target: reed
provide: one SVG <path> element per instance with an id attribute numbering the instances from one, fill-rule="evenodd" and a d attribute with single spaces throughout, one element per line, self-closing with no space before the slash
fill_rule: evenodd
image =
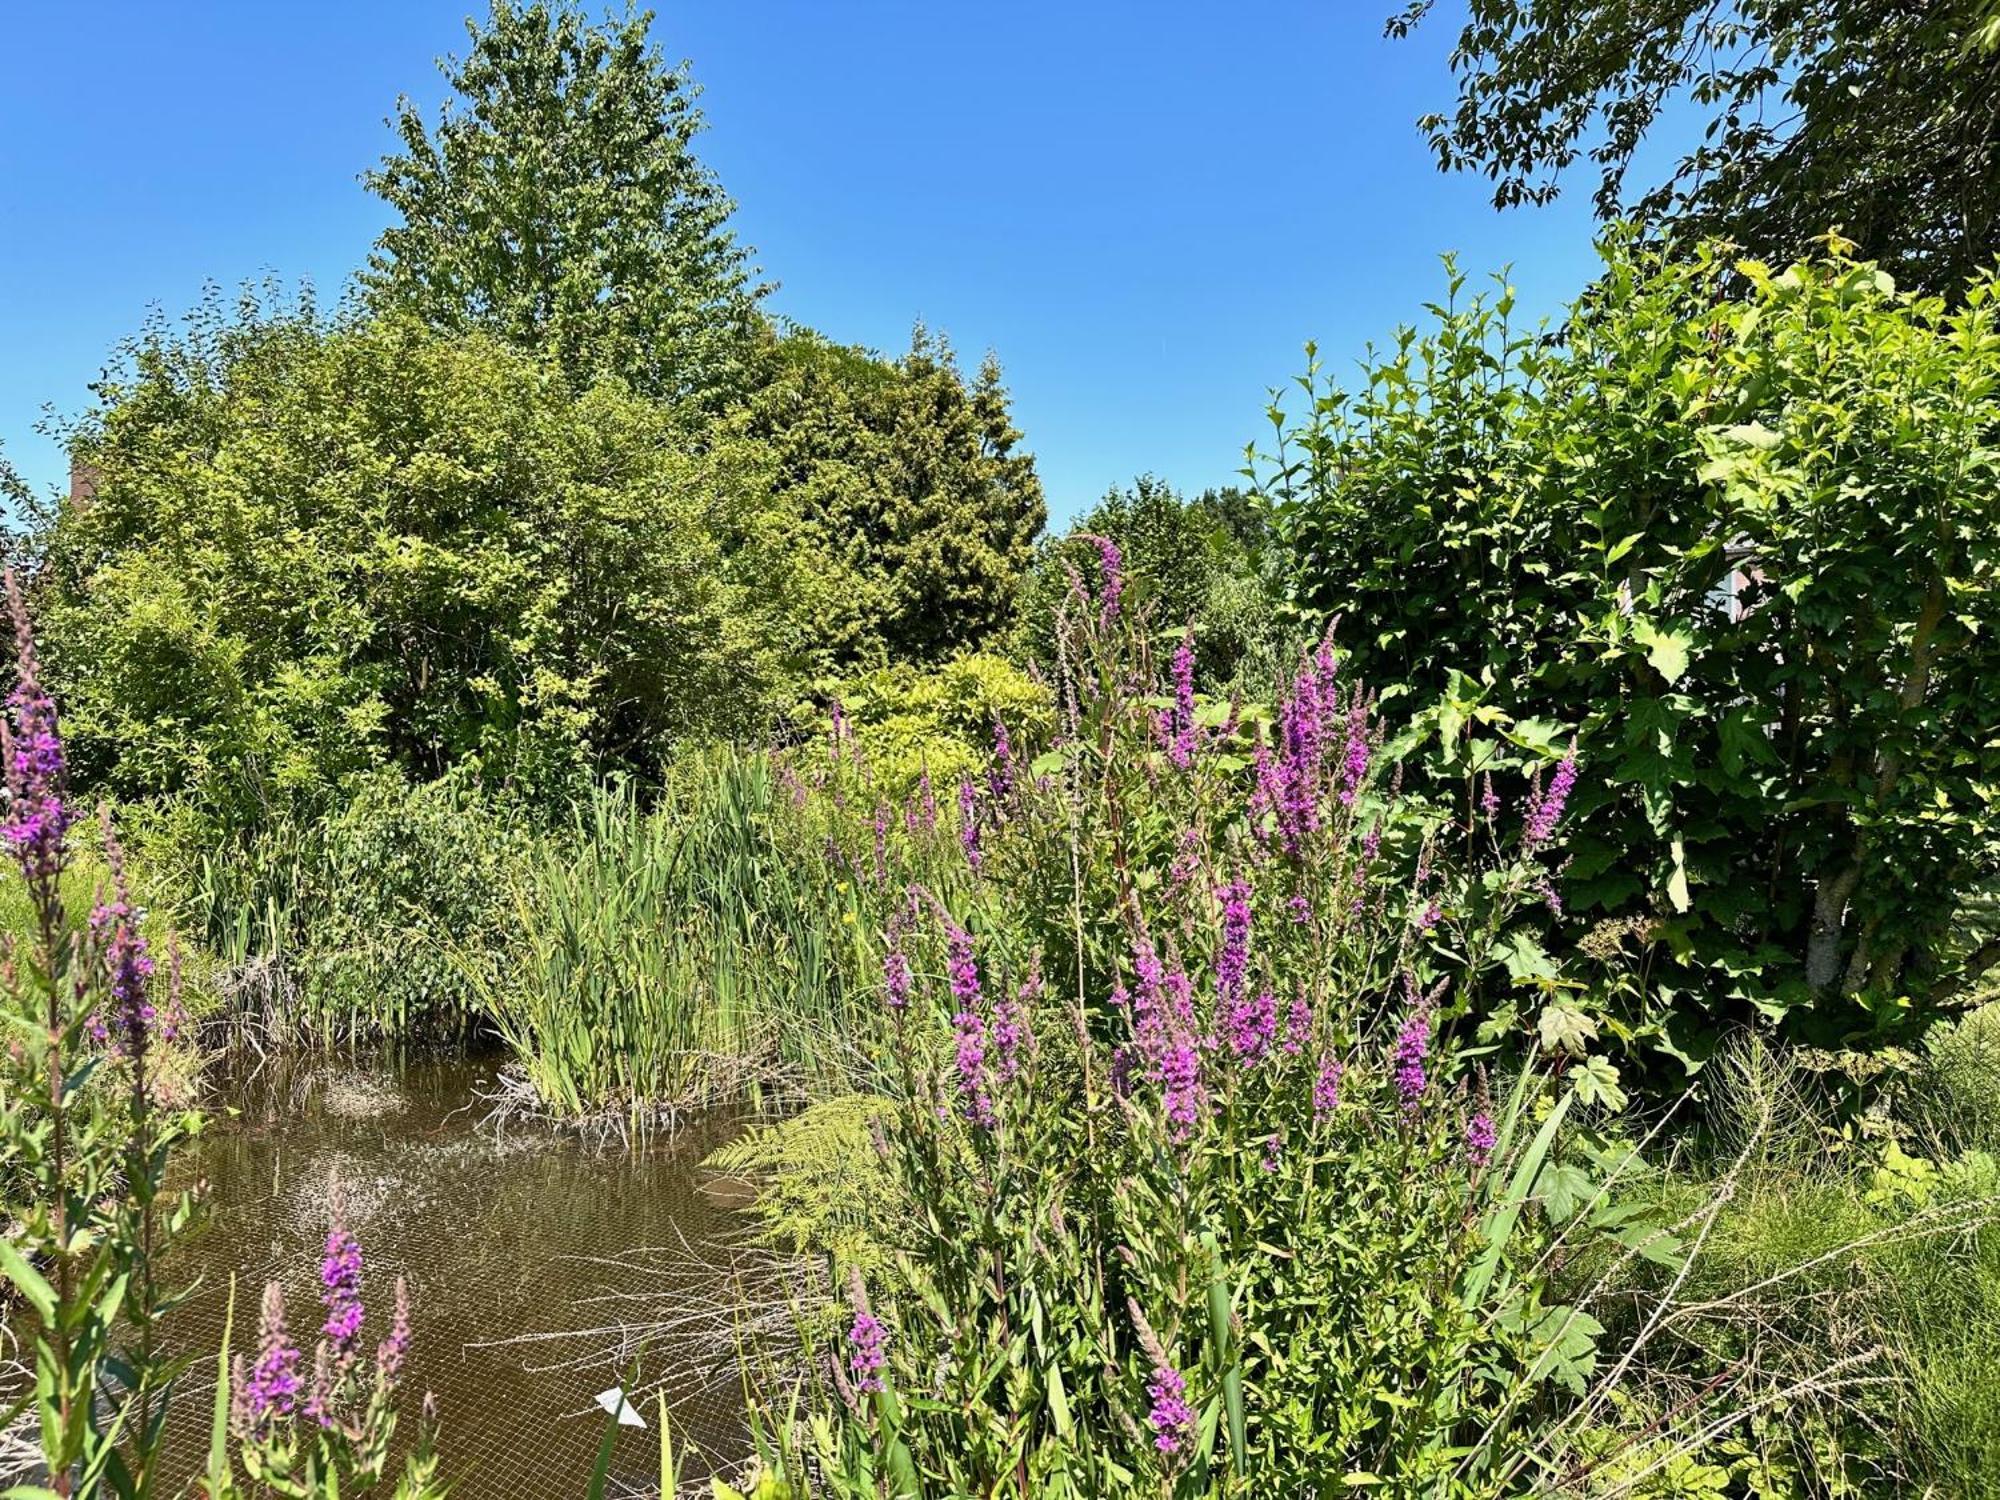
<path id="1" fill-rule="evenodd" d="M 515 939 L 503 949 L 463 953 L 493 1026 L 513 1053 L 538 1109 L 566 1118 L 609 1114 L 653 1119 L 727 1095 L 847 1081 L 866 1067 L 866 1044 L 878 1010 L 869 1000 L 870 928 L 858 919 L 863 895 L 828 860 L 807 850 L 762 758 L 719 753 L 684 771 L 657 804 L 646 808 L 627 790 L 600 791 L 578 809 L 567 835 L 543 840 L 522 867 L 511 907 Z"/>

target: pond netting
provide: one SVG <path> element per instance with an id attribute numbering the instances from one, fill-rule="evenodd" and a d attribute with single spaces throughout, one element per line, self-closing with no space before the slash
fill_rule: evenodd
<path id="1" fill-rule="evenodd" d="M 378 1069 L 324 1069 L 277 1090 L 262 1082 L 234 1120 L 217 1123 L 190 1151 L 185 1170 L 208 1181 L 208 1222 L 175 1257 L 174 1280 L 200 1277 L 200 1287 L 169 1325 L 174 1346 L 196 1357 L 170 1423 L 169 1493 L 202 1466 L 211 1398 L 232 1276 L 236 1285 L 235 1350 L 253 1344 L 257 1301 L 267 1278 L 283 1285 L 294 1339 L 310 1352 L 322 1316 L 318 1273 L 336 1184 L 363 1258 L 369 1344 L 387 1333 L 396 1276 L 408 1278 L 413 1328 L 399 1438 L 411 1433 L 424 1391 L 436 1397 L 441 1472 L 458 1496 L 572 1497 L 584 1492 L 608 1419 L 599 1394 L 618 1387 L 645 1426 L 620 1427 L 613 1452 L 614 1493 L 657 1492 L 659 1397 L 664 1394 L 684 1476 L 734 1467 L 747 1447 L 737 1356 L 747 1288 L 772 1284 L 762 1258 L 746 1247 L 740 1196 L 699 1168 L 703 1157 L 742 1128 L 741 1116 L 711 1114 L 660 1140 L 595 1147 L 561 1131 L 486 1122 L 492 1068 L 454 1059 Z"/>

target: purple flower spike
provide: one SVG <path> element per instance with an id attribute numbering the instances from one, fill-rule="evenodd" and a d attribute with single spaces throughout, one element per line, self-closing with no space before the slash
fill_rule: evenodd
<path id="1" fill-rule="evenodd" d="M 959 1008 L 953 1019 L 956 1036 L 955 1063 L 964 1112 L 968 1122 L 981 1129 L 992 1129 L 997 1123 L 987 1076 L 987 1026 L 981 1010 L 981 987 L 971 934 L 954 924 L 948 931 L 948 966 L 952 993 Z"/>
<path id="2" fill-rule="evenodd" d="M 1234 1055 L 1246 1066 L 1254 1065 L 1269 1054 L 1277 1029 L 1277 1017 L 1274 997 L 1269 990 L 1262 990 L 1253 997 L 1240 999 L 1230 1004 L 1225 1020 L 1227 1040 Z"/>
<path id="3" fill-rule="evenodd" d="M 393 1314 L 390 1335 L 377 1347 L 377 1373 L 386 1389 L 394 1388 L 405 1366 L 411 1338 L 409 1295 L 406 1280 L 399 1276 L 395 1285 Z"/>
<path id="4" fill-rule="evenodd" d="M 1406 1109 L 1414 1109 L 1427 1086 L 1425 1063 L 1429 1050 L 1431 1035 L 1431 1019 L 1427 1007 L 1419 1004 L 1399 1031 L 1394 1056 L 1394 1078 L 1399 1098 Z"/>
<path id="5" fill-rule="evenodd" d="M 960 784 L 958 799 L 961 819 L 960 838 L 969 869 L 976 873 L 981 869 L 983 862 L 980 833 L 977 792 L 970 778 L 963 778 Z"/>
<path id="6" fill-rule="evenodd" d="M 1199 738 L 1195 720 L 1194 687 L 1194 648 L 1193 633 L 1191 625 L 1186 631 L 1174 655 L 1172 665 L 1176 701 L 1172 712 L 1172 733 L 1167 745 L 1168 758 L 1176 769 L 1185 771 L 1191 767 L 1199 746 Z"/>
<path id="7" fill-rule="evenodd" d="M 1323 1060 L 1313 1088 L 1313 1107 L 1315 1122 L 1320 1121 L 1331 1115 L 1338 1108 L 1340 1087 L 1344 1070 L 1342 1064 L 1335 1058 L 1329 1056 Z"/>
<path id="8" fill-rule="evenodd" d="M 1538 786 L 1532 791 L 1527 811 L 1523 840 L 1528 849 L 1539 848 L 1550 841 L 1563 814 L 1577 775 L 1576 746 L 1573 738 L 1569 749 L 1558 766 L 1545 792 Z"/>
<path id="9" fill-rule="evenodd" d="M 1167 1046 L 1156 1067 L 1156 1075 L 1162 1091 L 1162 1107 L 1175 1142 L 1187 1141 L 1206 1114 L 1206 1096 L 1202 1085 L 1200 1053 L 1192 1041 L 1180 1039 Z"/>
<path id="10" fill-rule="evenodd" d="M 1250 905 L 1251 887 L 1239 877 L 1221 890 L 1223 935 L 1222 946 L 1217 961 L 1216 992 L 1227 1004 L 1240 996 L 1247 968 L 1252 915 Z"/>
<path id="11" fill-rule="evenodd" d="M 1120 615 L 1124 577 L 1121 551 L 1115 542 L 1107 536 L 1092 535 L 1083 538 L 1093 543 L 1098 551 L 1102 581 L 1099 598 L 1101 623 L 1107 629 Z"/>
<path id="12" fill-rule="evenodd" d="M 1163 1364 L 1156 1368 L 1148 1384 L 1148 1392 L 1152 1405 L 1147 1419 L 1155 1434 L 1155 1447 L 1163 1454 L 1176 1454 L 1193 1439 L 1195 1413 L 1186 1399 L 1186 1383 L 1184 1377 L 1171 1366 Z"/>
<path id="13" fill-rule="evenodd" d="M 1497 1134 L 1490 1113 L 1482 1109 L 1473 1115 L 1466 1128 L 1465 1142 L 1466 1154 L 1469 1164 L 1476 1168 L 1486 1166 L 1497 1143 Z"/>
<path id="14" fill-rule="evenodd" d="M 994 804 L 1004 808 L 1011 799 L 1015 788 L 1015 758 L 1006 727 L 1003 722 L 996 718 L 993 725 L 993 757 L 989 780 L 989 790 Z"/>
<path id="15" fill-rule="evenodd" d="M 1285 1032 L 1285 1038 L 1282 1049 L 1287 1056 L 1296 1056 L 1302 1052 L 1311 1035 L 1313 1027 L 1313 1013 L 1309 1003 L 1302 994 L 1295 996 L 1287 1008 Z"/>
<path id="16" fill-rule="evenodd" d="M 364 1317 L 361 1295 L 362 1257 L 359 1244 L 347 1230 L 337 1208 L 335 1222 L 327 1237 L 321 1275 L 327 1317 L 323 1330 L 334 1358 L 344 1367 L 350 1366 L 356 1358 Z"/>
<path id="17" fill-rule="evenodd" d="M 1347 733 L 1341 774 L 1340 801 L 1344 806 L 1352 807 L 1367 773 L 1370 760 L 1369 729 L 1367 705 L 1357 688 L 1348 716 Z"/>
<path id="18" fill-rule="evenodd" d="M 245 1379 L 242 1396 L 248 1416 L 258 1424 L 272 1417 L 289 1417 L 295 1411 L 300 1390 L 300 1354 L 287 1335 L 282 1291 L 277 1281 L 270 1281 L 264 1290 L 260 1317 L 257 1361 Z"/>
<path id="19" fill-rule="evenodd" d="M 0 755 L 4 756 L 9 803 L 0 832 L 30 884 L 51 891 L 65 864 L 66 835 L 74 816 L 66 801 L 66 760 L 57 725 L 55 705 L 40 683 L 38 658 L 29 617 L 12 569 L 6 573 L 6 588 L 16 639 L 17 684 L 7 700 L 8 720 L 0 723 Z"/>

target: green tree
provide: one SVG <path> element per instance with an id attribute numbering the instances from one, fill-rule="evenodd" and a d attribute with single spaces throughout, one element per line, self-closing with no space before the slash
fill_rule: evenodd
<path id="1" fill-rule="evenodd" d="M 990 355 L 968 383 L 946 342 L 919 327 L 906 354 L 893 361 L 798 330 L 776 341 L 769 362 L 771 377 L 725 425 L 728 434 L 753 446 L 772 501 L 763 519 L 758 575 L 791 600 L 795 645 L 807 662 L 822 671 L 903 661 L 938 661 L 981 643 L 1012 620 L 1021 582 L 1047 514 L 1032 455 L 1020 450 L 998 364 Z"/>
<path id="2" fill-rule="evenodd" d="M 602 768 L 652 769 L 676 737 L 735 728 L 761 711 L 762 638 L 722 557 L 741 493 L 711 457 L 699 456 L 665 410 L 610 382 L 575 393 L 560 373 L 481 334 L 445 340 L 406 317 L 327 327 L 306 314 L 222 322 L 193 337 L 144 339 L 71 444 L 97 471 L 95 495 L 62 508 L 45 543 L 40 600 L 77 763 L 84 776 L 126 796 L 193 791 L 224 821 L 251 823 L 293 802 L 309 810 L 355 774 L 386 763 L 421 781 L 464 763 L 533 788 Z"/>
<path id="3" fill-rule="evenodd" d="M 1050 538 L 1039 550 L 1017 633 L 1017 651 L 1046 663 L 1050 659 L 1056 615 L 1070 588 L 1070 567 L 1090 577 L 1097 558 L 1088 538 L 1106 536 L 1120 547 L 1122 561 L 1155 632 L 1176 637 L 1190 624 L 1196 632 L 1198 674 L 1211 688 L 1227 685 L 1246 667 L 1262 681 L 1274 666 L 1281 629 L 1262 571 L 1270 515 L 1263 496 L 1233 487 L 1207 490 L 1190 499 L 1150 473 L 1126 488 L 1115 487 L 1060 538 Z"/>
<path id="4" fill-rule="evenodd" d="M 727 226 L 734 205 L 691 148 L 703 122 L 686 66 L 670 69 L 649 37 L 650 12 L 599 27 L 572 5 L 495 0 L 484 28 L 470 22 L 471 53 L 440 65 L 456 95 L 431 130 L 412 102 L 400 100 L 395 126 L 403 147 L 363 179 L 400 217 L 381 237 L 362 279 L 377 306 L 410 311 L 441 332 L 482 331 L 523 349 L 549 351 L 580 384 L 613 372 L 647 395 L 717 401 L 742 390 L 760 318 L 745 254 Z"/>
<path id="5" fill-rule="evenodd" d="M 1459 85 L 1456 107 L 1421 119 L 1442 169 L 1479 171 L 1494 181 L 1497 206 L 1551 200 L 1565 171 L 1584 156 L 1601 170 L 1596 205 L 1602 217 L 1677 222 L 1684 238 L 1727 237 L 1766 261 L 1787 262 L 1808 255 L 1816 239 L 1835 226 L 1906 285 L 1948 295 L 2000 252 L 2000 65 L 1991 0 L 1641 0 L 1473 0 L 1450 60 Z M 1643 143 L 1655 136 L 1696 139 L 1664 180 L 1633 197 L 1624 179 Z M 1430 11 L 1434 0 L 1415 0 L 1388 28 L 1404 34 Z"/>
<path id="6" fill-rule="evenodd" d="M 1563 891 L 1573 932 L 1614 919 L 1649 937 L 1638 1007 L 1605 1018 L 1626 1043 L 1699 1059 L 1726 1025 L 1760 1013 L 1824 1041 L 1891 1033 L 1945 1005 L 2000 949 L 1967 959 L 1954 931 L 1964 899 L 2000 865 L 2000 754 L 1991 702 L 2000 662 L 2000 330 L 1991 279 L 1972 282 L 1960 307 L 1898 292 L 1878 268 L 1833 254 L 1781 273 L 1705 249 L 1678 262 L 1614 248 L 1600 282 L 1570 314 L 1561 344 L 1510 323 L 1512 298 L 1453 299 L 1433 329 L 1405 332 L 1352 395 L 1308 377 L 1310 410 L 1298 421 L 1274 411 L 1283 442 L 1269 470 L 1300 604 L 1331 619 L 1369 681 L 1413 688 L 1431 741 L 1433 786 L 1464 810 L 1469 772 L 1556 757 L 1577 730 L 1582 767 Z M 1546 963 L 1522 948 L 1512 964 L 1530 995 Z"/>

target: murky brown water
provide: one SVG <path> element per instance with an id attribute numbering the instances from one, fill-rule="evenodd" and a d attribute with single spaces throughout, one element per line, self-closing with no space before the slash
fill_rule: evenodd
<path id="1" fill-rule="evenodd" d="M 272 1275 L 283 1281 L 295 1334 L 309 1348 L 320 1318 L 317 1276 L 332 1183 L 343 1184 L 349 1225 L 363 1247 L 370 1344 L 385 1332 L 395 1276 L 408 1277 L 415 1336 L 406 1386 L 406 1430 L 423 1390 L 437 1395 L 444 1472 L 460 1497 L 573 1497 L 584 1492 L 606 1421 L 593 1395 L 624 1380 L 636 1351 L 646 1394 L 636 1405 L 654 1423 L 653 1390 L 666 1390 L 676 1440 L 698 1475 L 704 1451 L 723 1463 L 742 1455 L 740 1387 L 726 1332 L 732 1300 L 728 1266 L 746 1226 L 698 1163 L 740 1128 L 740 1118 L 718 1114 L 639 1150 L 594 1147 L 545 1128 L 484 1125 L 493 1068 L 476 1062 L 430 1060 L 398 1066 L 324 1068 L 280 1080 L 267 1076 L 239 1094 L 239 1118 L 215 1122 L 188 1163 L 209 1181 L 209 1222 L 178 1256 L 179 1275 L 201 1274 L 203 1287 L 172 1325 L 175 1343 L 202 1356 L 176 1405 L 171 1446 L 184 1473 L 199 1465 L 230 1277 L 238 1278 L 236 1349 L 250 1347 L 260 1287 Z M 658 1433 L 627 1428 L 619 1433 L 613 1473 L 637 1488 L 657 1473 Z M 667 1326 L 641 1343 L 638 1329 Z"/>

